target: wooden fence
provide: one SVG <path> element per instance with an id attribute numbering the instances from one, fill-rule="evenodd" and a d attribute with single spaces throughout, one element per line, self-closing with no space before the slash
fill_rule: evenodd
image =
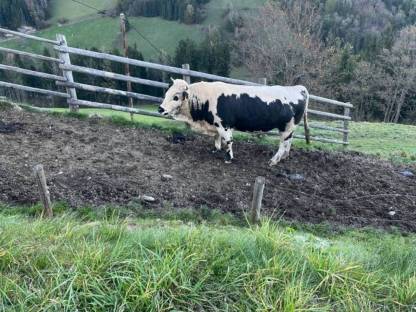
<path id="1" fill-rule="evenodd" d="M 162 118 L 166 118 L 155 112 L 131 107 L 82 100 L 77 98 L 77 90 L 83 90 L 92 92 L 123 96 L 158 104 L 162 102 L 163 98 L 137 93 L 74 82 L 73 72 L 85 74 L 165 89 L 169 87 L 168 83 L 130 76 L 71 64 L 71 54 L 126 64 L 183 76 L 183 79 L 189 82 L 194 78 L 244 85 L 265 85 L 265 78 L 255 82 L 225 77 L 192 70 L 185 64 L 180 68 L 118 56 L 107 53 L 96 52 L 68 46 L 65 36 L 60 34 L 56 34 L 56 41 L 5 29 L 0 27 L 0 33 L 7 33 L 16 36 L 52 45 L 57 54 L 57 58 L 1 47 L 0 52 L 14 54 L 43 61 L 57 63 L 62 73 L 62 76 L 55 75 L 42 72 L 29 70 L 9 65 L 0 64 L 0 70 L 10 71 L 43 79 L 53 80 L 59 86 L 65 87 L 67 93 L 25 86 L 8 82 L 0 81 L 0 87 L 9 88 L 59 97 L 66 98 L 70 111 L 75 112 L 82 106 L 97 108 L 102 108 Z M 353 107 L 351 103 L 346 103 L 313 95 L 309 95 L 312 102 L 322 103 L 332 107 L 339 107 L 343 108 L 343 114 L 337 114 L 330 112 L 309 108 L 308 115 L 323 118 L 340 121 L 341 126 L 329 126 L 325 124 L 309 123 L 309 128 L 342 134 L 342 139 L 337 139 L 313 135 L 309 138 L 313 141 L 349 145 L 349 131 L 350 111 Z M 304 135 L 295 135 L 296 138 L 306 139 Z M 272 131 L 268 133 L 276 133 Z"/>

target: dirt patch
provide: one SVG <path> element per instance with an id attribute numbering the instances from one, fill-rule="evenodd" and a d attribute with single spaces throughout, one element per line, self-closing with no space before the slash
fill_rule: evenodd
<path id="1" fill-rule="evenodd" d="M 266 164 L 278 146 L 273 147 L 241 142 L 235 142 L 236 161 L 229 165 L 224 163 L 223 156 L 209 153 L 213 146 L 212 139 L 198 135 L 179 139 L 157 130 L 120 127 L 98 120 L 83 120 L 24 112 L 1 112 L 0 119 L 3 124 L 21 124 L 25 125 L 7 134 L 0 134 L 0 201 L 11 203 L 33 203 L 39 201 L 32 173 L 33 166 L 39 163 L 44 165 L 53 200 L 65 200 L 74 207 L 84 205 L 125 204 L 142 195 L 153 196 L 157 201 L 147 204 L 150 209 L 159 209 L 207 206 L 238 214 L 247 208 L 251 197 L 252 185 L 256 176 L 265 176 L 267 183 L 264 195 L 264 213 L 274 217 L 315 223 L 327 221 L 332 223 L 354 226 L 398 227 L 404 230 L 416 231 L 416 179 L 399 174 L 404 169 L 381 160 L 356 153 L 331 153 L 319 151 L 308 152 L 294 149 L 289 159 L 271 169 Z M 168 174 L 172 178 L 164 179 L 163 174 Z"/>
<path id="2" fill-rule="evenodd" d="M 13 133 L 19 130 L 22 130 L 23 128 L 23 124 L 21 123 L 5 123 L 0 120 L 0 134 L 8 134 Z"/>

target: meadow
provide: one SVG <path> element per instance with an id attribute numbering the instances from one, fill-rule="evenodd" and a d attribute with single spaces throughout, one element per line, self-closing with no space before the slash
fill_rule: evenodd
<path id="1" fill-rule="evenodd" d="M 243 219 L 211 209 L 180 209 L 156 214 L 142 206 L 118 207 L 80 207 L 74 210 L 64 203 L 55 202 L 53 219 L 41 219 L 41 205 L 25 206 L 0 205 L 0 311 L 196 311 L 410 311 L 416 307 L 416 238 L 415 234 L 372 229 L 333 228 L 330 224 L 309 225 L 296 222 L 262 220 L 261 225 L 250 225 Z M 416 133 L 416 127 L 384 124 L 352 123 L 351 149 L 405 161 L 404 153 L 410 154 L 415 152 L 409 137 Z M 100 114 L 109 116 L 119 126 L 156 127 L 169 131 L 186 130 L 182 124 L 150 117 L 135 116 L 133 123 L 124 113 L 100 110 Z M 76 117 L 85 118 L 97 110 L 85 109 Z M 313 144 L 312 149 L 335 148 L 328 145 Z M 370 143 L 380 141 L 380 131 L 384 134 L 382 144 Z M 52 114 L 66 115 L 65 109 Z M 403 153 L 397 155 L 397 148 Z"/>
<path id="2" fill-rule="evenodd" d="M 168 220 L 124 218 L 116 217 L 120 210 L 108 210 L 100 214 L 76 215 L 65 212 L 50 220 L 36 219 L 27 215 L 28 209 L 16 215 L 16 210 L 1 206 L 0 221 L 0 311 L 153 311 L 313 311 L 410 311 L 416 307 L 416 236 L 387 233 L 370 230 L 347 230 L 339 233 L 327 232 L 323 227 L 307 230 L 264 220 L 261 226 L 236 226 L 216 218 L 203 222 L 190 218 L 184 223 L 179 215 Z"/>
<path id="3" fill-rule="evenodd" d="M 41 219 L 41 205 L 11 205 L 0 202 L 0 311 L 414 311 L 416 307 L 416 237 L 414 233 L 366 228 L 334 227 L 327 223 L 311 225 L 292 221 L 263 219 L 260 225 L 251 225 L 243 218 L 206 208 L 183 208 L 156 213 L 141 206 L 70 207 L 65 202 L 54 202 L 54 219 Z M 416 126 L 380 123 L 350 122 L 350 145 L 346 147 L 315 142 L 308 147 L 302 140 L 295 140 L 294 149 L 356 152 L 373 155 L 400 165 L 416 168 Z M 120 46 L 118 18 L 97 17 L 95 13 L 67 0 L 53 0 L 52 26 L 36 34 L 48 38 L 54 38 L 56 33 L 65 33 L 70 45 L 85 48 L 96 47 L 105 51 Z M 212 0 L 207 6 L 210 13 L 202 25 L 186 25 L 157 18 L 130 18 L 130 22 L 168 54 L 172 54 L 179 40 L 187 38 L 202 40 L 206 25 L 224 23 L 223 15 L 230 3 L 242 10 L 254 8 L 265 0 Z M 124 127 L 157 128 L 163 131 L 187 133 L 188 129 L 183 123 L 135 114 L 132 122 L 129 114 L 107 110 L 83 109 L 75 115 L 62 108 L 54 108 L 51 114 L 85 119 L 91 114 L 99 114 L 108 118 L 115 124 Z M 137 45 L 147 59 L 157 59 L 157 53 L 134 32 L 129 32 L 129 43 Z M 276 145 L 275 138 L 237 133 L 236 140 Z M 1 46 L 42 52 L 42 47 L 26 41 L 11 40 Z M 114 5 L 114 0 L 82 0 L 100 9 L 107 9 Z M 69 19 L 67 24 L 58 27 L 57 20 L 63 17 Z M 313 135 L 330 134 L 324 131 L 313 130 Z M 153 111 L 155 106 L 143 106 Z"/>
<path id="4" fill-rule="evenodd" d="M 136 45 L 146 60 L 157 60 L 161 57 L 160 50 L 167 55 L 173 55 L 180 40 L 189 39 L 199 42 L 203 41 L 208 25 L 220 25 L 224 23 L 224 15 L 229 5 L 238 10 L 247 10 L 252 9 L 265 2 L 264 0 L 249 1 L 245 0 L 230 1 L 226 0 L 212 0 L 207 6 L 207 19 L 201 24 L 188 25 L 175 21 L 169 21 L 156 17 L 151 18 L 143 17 L 128 17 L 130 23 L 156 46 L 160 51 L 156 50 L 133 30 L 128 32 L 128 39 L 129 45 Z M 51 26 L 35 33 L 38 36 L 54 40 L 57 33 L 64 34 L 70 46 L 88 49 L 94 47 L 104 51 L 110 51 L 115 48 L 122 49 L 119 27 L 119 17 L 100 17 L 96 11 L 72 1 L 64 0 L 53 0 L 52 5 L 52 16 L 50 20 Z M 26 40 L 15 39 L 2 42 L 3 47 L 14 48 L 41 53 L 45 47 L 38 43 Z M 108 9 L 113 7 L 117 1 L 111 0 L 102 1 L 92 0 L 83 0 L 82 2 L 98 9 Z M 62 25 L 58 24 L 58 20 L 65 17 L 68 23 Z"/>

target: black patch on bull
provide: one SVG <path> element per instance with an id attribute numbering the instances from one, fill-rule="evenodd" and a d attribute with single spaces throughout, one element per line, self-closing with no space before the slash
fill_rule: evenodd
<path id="1" fill-rule="evenodd" d="M 217 107 L 217 114 L 222 120 L 223 127 L 227 127 L 242 131 L 269 131 L 276 128 L 281 131 L 285 131 L 288 122 L 295 116 L 295 123 L 297 119 L 301 119 L 306 102 L 302 104 L 301 100 L 298 104 L 283 104 L 280 100 L 276 100 L 268 104 L 260 99 L 259 97 L 251 97 L 247 94 L 241 94 L 240 96 L 234 95 L 228 96 L 222 95 L 218 98 Z"/>
<path id="2" fill-rule="evenodd" d="M 201 104 L 194 101 L 194 102 L 191 106 L 190 111 L 193 121 L 205 121 L 212 125 L 214 124 L 214 117 L 211 111 L 209 111 L 209 101 L 206 101 L 205 104 Z"/>
<path id="3" fill-rule="evenodd" d="M 295 124 L 299 124 L 302 119 L 303 115 L 305 111 L 306 105 L 307 96 L 305 91 L 302 91 L 301 94 L 303 95 L 304 99 L 299 101 L 297 104 L 292 103 L 289 103 L 293 109 L 295 121 Z"/>

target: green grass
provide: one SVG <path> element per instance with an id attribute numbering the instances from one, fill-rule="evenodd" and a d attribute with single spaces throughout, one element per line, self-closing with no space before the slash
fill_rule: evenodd
<path id="1" fill-rule="evenodd" d="M 55 39 L 57 33 L 64 34 L 70 46 L 87 49 L 94 47 L 104 51 L 110 51 L 114 48 L 122 49 L 119 28 L 119 18 L 97 17 L 97 18 L 89 19 L 75 23 L 62 26 L 53 26 L 37 32 L 36 35 L 42 37 L 50 39 Z M 155 44 L 157 48 L 161 49 L 169 55 L 173 54 L 180 40 L 188 38 L 192 39 L 199 43 L 203 38 L 203 34 L 201 29 L 197 27 L 183 24 L 173 21 L 168 21 L 160 18 L 132 17 L 129 20 L 142 34 L 148 38 Z M 145 59 L 158 59 L 159 53 L 134 31 L 128 32 L 128 40 L 130 45 L 137 44 L 138 49 L 143 53 Z M 5 47 L 41 53 L 46 45 L 29 40 L 19 40 L 4 41 L 1 45 Z"/>
<path id="2" fill-rule="evenodd" d="M 50 22 L 55 23 L 61 18 L 65 18 L 69 21 L 77 20 L 87 16 L 96 15 L 96 10 L 91 9 L 79 4 L 69 0 L 50 0 L 51 12 L 51 18 Z M 117 0 L 84 0 L 79 2 L 81 2 L 101 10 L 109 9 L 113 7 L 117 4 Z"/>
<path id="3" fill-rule="evenodd" d="M 362 152 L 374 154 L 394 161 L 400 161 L 416 163 L 416 126 L 397 124 L 374 123 L 364 122 L 353 122 L 351 129 L 351 135 L 352 149 Z"/>
<path id="4" fill-rule="evenodd" d="M 265 221 L 262 226 L 252 228 L 167 220 L 121 219 L 113 215 L 90 222 L 82 222 L 72 215 L 62 214 L 51 220 L 32 219 L 21 215 L 6 215 L 0 212 L 0 310 L 13 311 L 203 311 L 365 311 L 386 310 L 409 311 L 416 305 L 416 237 L 365 231 L 353 231 L 322 237 Z"/>
<path id="5" fill-rule="evenodd" d="M 416 126 L 395 124 L 360 122 L 350 122 L 350 144 L 346 149 L 340 145 L 315 142 L 309 147 L 301 140 L 295 140 L 294 146 L 309 149 L 338 150 L 345 150 L 356 151 L 377 156 L 384 159 L 399 163 L 411 163 L 416 164 Z M 182 123 L 153 117 L 138 115 L 134 115 L 134 124 L 137 126 L 150 126 L 166 130 L 181 131 L 187 131 L 187 127 Z M 86 114 L 98 113 L 104 116 L 111 117 L 119 124 L 124 125 L 129 125 L 130 114 L 116 111 L 97 109 L 81 109 L 81 113 Z M 337 133 L 335 137 L 333 132 L 312 129 L 312 135 L 317 136 L 331 137 L 341 140 L 341 135 Z M 268 136 L 262 136 L 260 137 L 254 137 L 258 142 L 268 144 L 277 144 L 276 139 Z M 254 136 L 243 133 L 236 133 L 236 139 L 243 140 L 251 140 Z M 155 105 L 146 105 L 141 108 L 155 111 Z M 55 108 L 54 111 L 61 112 L 67 112 L 67 108 Z M 299 126 L 297 133 L 302 134 L 303 129 Z M 333 121 L 327 125 L 338 126 Z"/>
<path id="6" fill-rule="evenodd" d="M 50 39 L 55 39 L 58 33 L 64 34 L 70 46 L 88 49 L 95 47 L 101 50 L 110 51 L 114 48 L 122 49 L 119 31 L 119 18 L 100 17 L 92 10 L 68 0 L 52 0 L 52 16 L 50 20 L 52 25 L 46 29 L 37 32 L 36 35 Z M 222 25 L 224 21 L 224 14 L 229 3 L 233 3 L 234 9 L 250 9 L 261 5 L 265 0 L 250 1 L 246 0 L 212 0 L 207 6 L 207 18 L 202 25 L 187 25 L 174 21 L 169 21 L 159 18 L 129 17 L 129 22 L 144 35 L 159 49 L 169 55 L 173 55 L 179 41 L 189 38 L 197 42 L 202 41 L 205 35 L 204 27 L 210 24 L 218 26 Z M 128 34 L 129 45 L 137 44 L 138 49 L 142 52 L 145 59 L 157 60 L 160 55 L 151 45 L 131 29 Z M 29 40 L 14 39 L 2 42 L 0 46 L 41 53 L 46 45 Z M 116 0 L 85 0 L 84 2 L 100 9 L 107 9 L 113 6 Z M 65 17 L 71 22 L 61 26 L 57 26 L 57 19 Z"/>

